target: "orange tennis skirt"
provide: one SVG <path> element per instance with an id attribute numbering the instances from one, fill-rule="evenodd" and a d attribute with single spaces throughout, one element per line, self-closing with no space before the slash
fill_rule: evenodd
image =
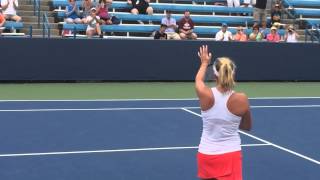
<path id="1" fill-rule="evenodd" d="M 242 156 L 241 151 L 235 151 L 237 152 L 232 152 L 223 154 L 215 155 L 208 155 L 198 152 L 197 156 L 198 170 L 198 177 L 202 179 L 206 179 L 215 178 L 218 180 L 242 180 Z"/>

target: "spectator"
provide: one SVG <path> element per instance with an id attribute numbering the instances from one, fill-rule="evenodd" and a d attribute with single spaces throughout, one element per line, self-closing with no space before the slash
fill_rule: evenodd
<path id="1" fill-rule="evenodd" d="M 108 11 L 109 6 L 112 4 L 112 0 L 99 0 L 99 4 L 97 6 L 97 13 L 100 18 L 100 19 L 103 25 L 104 24 L 109 24 L 107 25 L 113 24 L 111 20 L 111 18 Z"/>
<path id="2" fill-rule="evenodd" d="M 3 12 L 3 14 L 6 20 L 12 20 L 17 22 L 21 21 L 21 17 L 17 15 L 16 9 L 18 8 L 18 0 L 1 0 L 1 5 Z"/>
<path id="3" fill-rule="evenodd" d="M 239 7 L 240 5 L 240 0 L 227 0 L 227 6 L 230 7 Z"/>
<path id="4" fill-rule="evenodd" d="M 193 40 L 197 39 L 197 35 L 193 32 L 194 27 L 194 23 L 190 17 L 190 13 L 189 11 L 185 11 L 184 13 L 184 17 L 180 20 L 179 25 L 179 30 L 180 34 L 179 34 L 181 39 L 193 39 Z"/>
<path id="5" fill-rule="evenodd" d="M 2 31 L 6 28 L 4 26 L 6 21 L 5 17 L 2 13 L 1 7 L 0 9 L 0 34 L 2 34 Z"/>
<path id="6" fill-rule="evenodd" d="M 84 0 L 82 4 L 82 11 L 83 9 L 82 18 L 82 22 L 86 24 L 87 23 L 86 20 L 89 15 L 90 17 L 90 11 L 93 6 L 93 5 L 91 0 Z"/>
<path id="7" fill-rule="evenodd" d="M 167 33 L 166 35 L 165 31 L 167 27 L 167 25 L 163 24 L 162 25 L 161 23 L 160 28 L 158 32 L 157 30 L 154 36 L 154 39 L 159 39 L 163 40 L 167 39 Z"/>
<path id="8" fill-rule="evenodd" d="M 274 23 L 280 23 L 281 19 L 281 13 L 280 6 L 279 4 L 275 4 L 275 6 L 271 14 L 271 23 L 273 27 L 274 25 Z"/>
<path id="9" fill-rule="evenodd" d="M 149 6 L 149 4 L 150 0 L 127 0 L 128 4 L 132 5 L 131 13 L 134 14 L 145 14 L 152 15 L 153 13 L 153 8 Z"/>
<path id="10" fill-rule="evenodd" d="M 265 39 L 267 35 L 269 32 L 267 28 L 267 22 L 262 22 L 261 24 L 261 28 L 259 30 L 262 35 L 262 39 Z"/>
<path id="11" fill-rule="evenodd" d="M 163 24 L 167 25 L 167 27 L 165 31 L 166 35 L 167 33 L 167 37 L 168 39 L 172 39 L 179 40 L 180 38 L 180 37 L 178 33 L 176 33 L 177 26 L 176 21 L 176 19 L 172 18 L 171 13 L 170 11 L 166 11 L 166 17 L 162 18 L 161 24 Z"/>
<path id="12" fill-rule="evenodd" d="M 233 40 L 232 33 L 226 29 L 228 29 L 228 27 L 226 23 L 225 23 L 223 23 L 221 29 L 216 35 L 215 40 L 218 41 L 231 41 Z"/>
<path id="13" fill-rule="evenodd" d="M 250 32 L 249 39 L 251 41 L 262 41 L 263 37 L 264 38 L 263 34 L 259 31 L 259 26 L 257 25 L 252 27 L 254 28 L 253 29 L 251 34 Z"/>
<path id="14" fill-rule="evenodd" d="M 266 26 L 266 8 L 267 0 L 256 0 L 256 4 L 255 5 L 253 14 L 254 18 L 254 22 L 255 22 L 254 26 L 257 25 L 261 25 L 263 29 L 264 28 L 266 28 L 263 26 Z"/>
<path id="15" fill-rule="evenodd" d="M 247 7 L 252 7 L 252 0 L 244 0 L 241 6 L 242 7 L 249 8 Z M 244 16 L 248 16 L 250 14 L 245 13 L 241 14 Z"/>
<path id="16" fill-rule="evenodd" d="M 76 3 L 75 0 L 69 0 L 69 4 L 66 7 L 66 17 L 65 22 L 68 23 L 75 23 L 79 24 L 83 22 L 82 21 L 80 18 L 80 13 L 79 8 Z"/>
<path id="17" fill-rule="evenodd" d="M 270 33 L 267 35 L 267 41 L 270 42 L 279 42 L 280 40 L 280 36 L 277 32 L 277 28 L 273 26 L 272 25 Z"/>
<path id="18" fill-rule="evenodd" d="M 299 37 L 298 33 L 296 32 L 292 25 L 291 24 L 288 28 L 284 38 L 285 42 L 289 42 L 293 43 L 298 41 L 297 40 Z"/>
<path id="19" fill-rule="evenodd" d="M 252 7 L 252 0 L 243 0 L 242 7 Z"/>
<path id="20" fill-rule="evenodd" d="M 89 37 L 91 37 L 96 34 L 99 35 L 100 38 L 103 38 L 103 34 L 101 33 L 100 24 L 99 25 L 100 21 L 101 21 L 99 16 L 97 16 L 97 12 L 96 8 L 91 8 L 90 13 L 89 17 L 88 15 L 86 21 L 88 25 L 87 27 L 86 34 Z"/>
<path id="21" fill-rule="evenodd" d="M 247 36 L 245 32 L 244 31 L 243 27 L 239 26 L 237 29 L 237 32 L 234 36 L 234 40 L 237 41 L 241 41 L 242 42 L 247 41 Z"/>

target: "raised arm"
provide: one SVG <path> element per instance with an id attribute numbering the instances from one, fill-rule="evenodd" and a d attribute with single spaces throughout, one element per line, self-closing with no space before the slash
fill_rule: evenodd
<path id="1" fill-rule="evenodd" d="M 14 8 L 17 9 L 19 5 L 18 4 L 18 0 L 14 0 L 14 4 L 13 2 L 14 6 Z"/>
<path id="2" fill-rule="evenodd" d="M 6 10 L 8 8 L 9 4 L 9 0 L 5 1 L 6 0 L 2 1 L 1 2 L 1 6 L 3 10 Z M 6 3 L 5 4 L 5 2 L 6 2 Z"/>
<path id="3" fill-rule="evenodd" d="M 210 88 L 206 86 L 204 80 L 208 65 L 210 64 L 212 56 L 212 54 L 208 52 L 208 47 L 206 44 L 205 46 L 201 46 L 199 51 L 198 54 L 201 64 L 195 79 L 195 87 L 198 98 L 199 98 L 201 110 L 205 111 L 206 110 L 210 109 L 213 105 L 213 96 L 212 92 Z"/>

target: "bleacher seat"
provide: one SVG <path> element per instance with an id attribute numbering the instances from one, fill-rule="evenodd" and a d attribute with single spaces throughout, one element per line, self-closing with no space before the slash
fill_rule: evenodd
<path id="1" fill-rule="evenodd" d="M 301 20 L 305 21 L 308 25 L 313 26 L 319 27 L 320 25 L 320 19 L 306 18 L 305 18 Z"/>
<path id="2" fill-rule="evenodd" d="M 159 26 L 157 25 L 131 25 L 125 24 L 127 25 L 121 24 L 123 25 L 102 25 L 100 29 L 104 32 L 131 32 L 140 33 L 151 33 L 157 30 L 159 30 Z M 214 36 L 221 28 L 222 27 L 210 26 L 195 26 L 194 31 L 195 33 L 204 35 L 210 35 Z M 66 30 L 85 31 L 87 26 L 83 24 L 64 24 L 62 28 Z M 285 31 L 285 30 L 282 29 L 278 31 L 280 35 L 284 35 Z M 229 28 L 229 29 L 232 33 L 236 33 L 236 28 Z M 248 34 L 252 32 L 251 29 L 247 29 L 244 31 Z M 270 29 L 266 29 L 265 33 L 269 33 Z"/>
<path id="3" fill-rule="evenodd" d="M 188 10 L 191 12 L 212 13 L 245 13 L 250 14 L 254 13 L 252 8 L 239 7 L 233 8 L 235 7 L 216 6 L 212 5 L 202 5 L 182 4 L 162 3 L 150 3 L 150 6 L 156 11 L 165 11 L 167 10 L 181 12 L 185 12 L 183 11 Z M 131 6 L 125 2 L 114 1 L 111 6 L 112 9 L 129 9 Z M 64 7 L 68 4 L 66 0 L 54 0 L 53 3 L 53 7 L 56 8 L 60 8 Z M 80 2 L 76 2 L 80 5 L 82 3 Z"/>
<path id="4" fill-rule="evenodd" d="M 191 15 L 192 20 L 196 23 L 220 23 L 235 24 L 240 25 L 238 24 L 244 25 L 249 24 L 253 24 L 253 17 L 251 16 L 222 16 L 202 15 Z M 144 15 L 132 15 L 131 13 L 115 12 L 114 13 L 110 13 L 110 14 L 115 16 L 121 20 L 128 21 L 135 21 L 139 20 L 144 21 L 161 22 L 162 18 L 166 16 L 164 14 Z M 173 13 L 172 17 L 178 21 L 184 16 L 181 14 L 174 15 Z M 65 13 L 63 12 L 58 12 L 57 15 L 58 18 L 63 18 L 65 17 Z"/>
<path id="5" fill-rule="evenodd" d="M 285 6 L 300 7 L 320 7 L 320 1 L 318 0 L 284 0 L 283 2 Z"/>
<path id="6" fill-rule="evenodd" d="M 294 8 L 293 11 L 295 15 L 301 18 L 306 17 L 304 16 L 320 17 L 320 9 L 316 9 L 302 8 Z"/>

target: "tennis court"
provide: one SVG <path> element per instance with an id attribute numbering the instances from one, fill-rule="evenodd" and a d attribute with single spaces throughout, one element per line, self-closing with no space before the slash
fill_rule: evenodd
<path id="1" fill-rule="evenodd" d="M 0 179 L 27 179 L 40 180 L 75 179 L 79 180 L 98 179 L 153 179 L 157 180 L 196 179 L 196 160 L 197 146 L 200 140 L 202 124 L 197 99 L 132 99 L 108 100 L 4 100 L 0 102 L 0 115 L 1 119 L 0 136 Z M 254 126 L 251 132 L 241 132 L 243 155 L 244 179 L 251 180 L 288 179 L 292 180 L 311 179 L 318 179 L 320 175 L 320 130 L 320 97 L 293 98 L 279 97 L 277 98 L 250 98 L 254 120 Z"/>

